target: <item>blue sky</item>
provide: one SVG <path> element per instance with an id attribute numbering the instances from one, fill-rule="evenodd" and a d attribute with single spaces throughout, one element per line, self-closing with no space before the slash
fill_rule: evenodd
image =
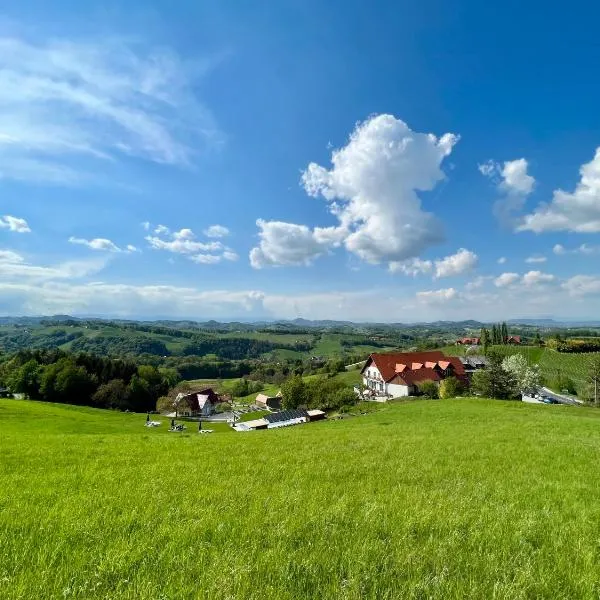
<path id="1" fill-rule="evenodd" d="M 325 318 L 380 321 L 526 317 L 596 318 L 600 301 L 600 121 L 598 111 L 600 84 L 595 74 L 600 57 L 594 24 L 600 10 L 577 1 L 557 9 L 541 3 L 506 2 L 500 7 L 478 2 L 311 2 L 63 2 L 7 2 L 0 20 L 0 313 L 97 315 L 139 318 Z"/>

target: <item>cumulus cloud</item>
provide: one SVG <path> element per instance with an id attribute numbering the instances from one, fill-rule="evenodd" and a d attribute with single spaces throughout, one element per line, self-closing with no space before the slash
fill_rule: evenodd
<path id="1" fill-rule="evenodd" d="M 522 281 L 524 285 L 528 286 L 532 286 L 554 282 L 557 279 L 554 275 L 541 272 L 542 271 L 529 271 L 523 275 Z"/>
<path id="2" fill-rule="evenodd" d="M 497 277 L 494 281 L 494 285 L 497 287 L 506 287 L 515 284 L 520 278 L 519 274 L 511 272 L 506 272 Z"/>
<path id="3" fill-rule="evenodd" d="M 435 277 L 440 278 L 461 275 L 472 271 L 478 262 L 478 258 L 476 254 L 466 249 L 462 248 L 457 251 L 457 253 L 435 261 Z"/>
<path id="4" fill-rule="evenodd" d="M 583 233 L 595 233 L 600 232 L 600 147 L 598 147 L 592 160 L 580 167 L 580 179 L 576 186 L 574 192 L 567 192 L 561 189 L 555 190 L 551 203 L 540 203 L 534 212 L 525 216 L 518 230 L 522 231 L 529 230 L 538 233 L 548 231 L 557 231 L 562 230 Z"/>
<path id="5" fill-rule="evenodd" d="M 277 266 L 284 265 L 289 266 L 308 265 L 316 258 L 326 251 L 329 246 L 329 240 L 319 240 L 317 234 L 306 226 L 283 222 L 273 221 L 265 221 L 259 218 L 256 223 L 259 228 L 259 246 L 252 249 L 250 253 L 250 262 L 252 267 L 258 269 L 268 266 Z"/>
<path id="6" fill-rule="evenodd" d="M 544 263 L 548 260 L 547 259 L 546 257 L 542 255 L 533 255 L 525 259 L 525 262 L 529 264 Z"/>
<path id="7" fill-rule="evenodd" d="M 210 113 L 196 98 L 196 79 L 213 66 L 207 61 L 190 66 L 171 51 L 148 48 L 131 40 L 108 38 L 83 42 L 57 39 L 36 43 L 24 39 L 0 36 L 0 177 L 72 185 L 95 176 L 101 165 L 107 166 L 122 157 L 134 157 L 169 165 L 190 165 L 198 147 L 221 142 L 223 137 Z"/>
<path id="8" fill-rule="evenodd" d="M 151 248 L 185 256 L 190 260 L 198 264 L 213 264 L 223 261 L 232 261 L 237 260 L 238 256 L 232 249 L 225 246 L 219 241 L 202 241 L 198 240 L 194 232 L 188 228 L 183 228 L 177 231 L 171 232 L 170 229 L 163 225 L 159 225 L 154 230 L 155 235 L 148 235 L 145 239 L 149 243 Z"/>
<path id="9" fill-rule="evenodd" d="M 416 257 L 427 248 L 443 240 L 442 226 L 433 214 L 423 210 L 418 192 L 431 190 L 445 177 L 440 165 L 458 140 L 458 135 L 446 134 L 439 138 L 431 134 L 414 132 L 402 121 L 390 115 L 378 115 L 358 124 L 346 145 L 332 154 L 330 169 L 311 162 L 301 177 L 305 192 L 314 197 L 322 196 L 328 203 L 329 211 L 339 220 L 335 227 L 310 229 L 303 225 L 284 224 L 294 247 L 291 256 L 280 252 L 269 252 L 262 245 L 252 251 L 251 260 L 253 264 L 308 264 L 329 246 L 344 245 L 347 250 L 368 263 L 399 262 Z M 261 220 L 261 243 L 264 229 L 268 229 L 269 223 Z M 284 235 L 284 228 L 280 222 L 274 222 L 274 226 Z M 282 254 L 285 263 L 278 263 L 278 254 Z M 278 245 L 285 246 L 285 239 L 277 241 Z"/>
<path id="10" fill-rule="evenodd" d="M 0 229 L 7 229 L 10 231 L 18 233 L 27 233 L 32 232 L 28 224 L 25 219 L 15 217 L 10 215 L 0 216 Z"/>
<path id="11" fill-rule="evenodd" d="M 565 290 L 572 296 L 600 295 L 600 276 L 576 275 L 564 282 L 561 287 Z"/>
<path id="12" fill-rule="evenodd" d="M 533 191 L 535 184 L 535 178 L 528 174 L 528 162 L 524 157 L 510 161 L 505 161 L 502 165 L 492 160 L 478 166 L 480 172 L 494 182 L 502 195 L 495 203 L 493 209 L 495 216 L 504 224 L 514 224 L 515 214 L 523 209 L 526 197 Z"/>
<path id="13" fill-rule="evenodd" d="M 506 257 L 499 257 L 497 261 L 498 264 L 505 264 L 507 260 Z"/>
<path id="14" fill-rule="evenodd" d="M 208 237 L 213 238 L 220 238 L 228 236 L 230 232 L 228 228 L 221 225 L 212 225 L 203 231 L 204 234 Z"/>
<path id="15" fill-rule="evenodd" d="M 445 303 L 455 299 L 460 295 L 455 288 L 446 288 L 437 290 L 423 291 L 417 292 L 416 297 L 420 300 L 427 303 Z"/>
<path id="16" fill-rule="evenodd" d="M 406 275 L 414 276 L 431 272 L 433 268 L 433 262 L 429 260 L 423 260 L 418 258 L 414 258 L 403 261 L 393 261 L 389 263 L 389 271 L 393 273 L 402 273 Z"/>

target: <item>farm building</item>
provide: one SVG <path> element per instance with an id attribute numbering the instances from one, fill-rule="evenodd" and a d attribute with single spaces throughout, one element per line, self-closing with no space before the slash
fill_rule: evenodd
<path id="1" fill-rule="evenodd" d="M 285 410 L 266 415 L 259 419 L 238 423 L 233 427 L 238 431 L 246 431 L 264 429 L 271 429 L 289 426 L 324 419 L 326 414 L 320 410 L 312 410 L 296 409 L 294 410 Z"/>
<path id="2" fill-rule="evenodd" d="M 179 415 L 184 416 L 200 416 L 204 417 L 212 415 L 215 411 L 215 407 L 219 402 L 219 396 L 210 387 L 199 391 L 185 394 L 181 393 L 177 395 L 176 401 Z"/>
<path id="3" fill-rule="evenodd" d="M 263 408 L 273 410 L 281 410 L 281 393 L 270 397 L 264 394 L 260 393 L 256 396 L 255 404 Z"/>
<path id="4" fill-rule="evenodd" d="M 446 377 L 454 376 L 466 382 L 467 380 L 463 364 L 458 357 L 447 357 L 440 351 L 428 351 L 424 352 L 400 353 L 374 353 L 370 355 L 361 371 L 364 384 L 368 389 L 368 393 L 373 397 L 380 399 L 401 397 L 413 395 L 418 392 L 418 385 L 426 381 L 431 381 L 438 383 Z"/>
<path id="5" fill-rule="evenodd" d="M 486 368 L 488 363 L 487 358 L 483 356 L 472 355 L 472 356 L 459 357 L 462 363 L 467 377 L 470 380 L 474 372 L 481 369 Z"/>
<path id="6" fill-rule="evenodd" d="M 508 344 L 515 345 L 520 345 L 521 343 L 521 336 L 515 335 L 511 335 L 506 339 L 506 343 Z"/>
<path id="7" fill-rule="evenodd" d="M 480 345 L 481 342 L 479 337 L 464 337 L 459 339 L 454 343 L 457 345 Z"/>

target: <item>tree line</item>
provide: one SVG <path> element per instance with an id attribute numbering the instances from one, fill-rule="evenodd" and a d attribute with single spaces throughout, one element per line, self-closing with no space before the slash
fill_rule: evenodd
<path id="1" fill-rule="evenodd" d="M 11 392 L 23 394 L 29 398 L 42 401 L 143 412 L 154 410 L 158 398 L 166 394 L 170 388 L 176 384 L 179 379 L 177 372 L 171 369 L 159 369 L 151 365 L 137 365 L 134 361 L 102 357 L 84 353 L 71 353 L 58 350 L 36 350 L 32 351 L 22 351 L 0 362 L 0 384 L 7 387 Z"/>

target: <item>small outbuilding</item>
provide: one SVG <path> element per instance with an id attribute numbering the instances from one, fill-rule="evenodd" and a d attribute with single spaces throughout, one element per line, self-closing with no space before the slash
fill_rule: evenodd
<path id="1" fill-rule="evenodd" d="M 275 396 L 268 396 L 259 392 L 255 400 L 256 405 L 266 409 L 273 410 L 281 410 L 281 399 L 282 401 L 281 393 L 279 393 Z"/>

